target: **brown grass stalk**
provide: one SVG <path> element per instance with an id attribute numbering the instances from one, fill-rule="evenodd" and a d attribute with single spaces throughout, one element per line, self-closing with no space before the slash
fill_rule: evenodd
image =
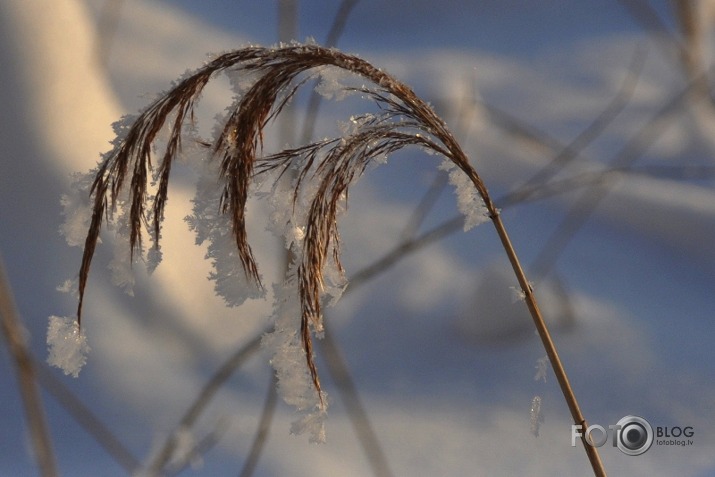
<path id="1" fill-rule="evenodd" d="M 249 76 L 256 79 L 230 111 L 212 148 L 213 156 L 220 161 L 221 213 L 230 216 L 237 253 L 247 277 L 260 285 L 260 275 L 248 240 L 245 211 L 250 189 L 256 175 L 275 170 L 282 173 L 296 169 L 294 198 L 298 198 L 306 181 L 317 185 L 308 207 L 305 235 L 300 255 L 296 258 L 301 314 L 301 334 L 306 361 L 317 395 L 323 399 L 312 347 L 312 330 L 320 327 L 322 312 L 323 271 L 331 259 L 340 271 L 340 236 L 337 224 L 337 216 L 347 200 L 349 187 L 373 161 L 408 146 L 416 146 L 445 157 L 466 174 L 480 196 L 495 227 L 526 298 L 526 302 L 555 372 L 575 424 L 585 423 L 533 293 L 486 186 L 441 118 L 405 84 L 360 58 L 316 45 L 292 45 L 277 48 L 248 47 L 221 55 L 180 81 L 139 116 L 106 156 L 100 166 L 91 190 L 94 206 L 80 270 L 78 316 L 79 320 L 91 262 L 103 221 L 114 210 L 122 192 L 127 191 L 130 210 L 130 245 L 133 252 L 141 249 L 143 225 L 147 223 L 150 234 L 158 244 L 172 162 L 181 148 L 183 125 L 192 120 L 194 104 L 211 77 L 225 70 Z M 264 130 L 308 79 L 311 71 L 325 67 L 339 68 L 371 82 L 374 86 L 351 89 L 378 105 L 379 113 L 353 118 L 355 129 L 339 138 L 323 140 L 266 156 L 261 155 Z M 152 146 L 159 133 L 168 123 L 169 129 L 167 144 L 155 172 L 152 163 Z M 596 450 L 583 441 L 596 475 L 605 475 Z M 154 171 L 157 189 L 153 199 L 147 194 L 150 171 Z"/>
<path id="2" fill-rule="evenodd" d="M 58 473 L 49 429 L 47 424 L 41 396 L 37 384 L 37 374 L 31 354 L 26 342 L 24 329 L 17 311 L 10 285 L 5 273 L 2 257 L 0 255 L 0 329 L 4 337 L 16 368 L 17 378 L 28 428 L 28 433 L 40 474 L 44 477 L 56 477 Z"/>

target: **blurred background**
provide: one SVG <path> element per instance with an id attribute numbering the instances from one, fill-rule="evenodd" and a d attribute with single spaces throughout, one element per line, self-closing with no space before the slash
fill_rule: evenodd
<path id="1" fill-rule="evenodd" d="M 464 234 L 453 191 L 433 158 L 413 149 L 401 152 L 367 174 L 351 191 L 351 206 L 341 223 L 349 287 L 343 299 L 326 313 L 326 338 L 316 341 L 319 371 L 330 400 L 326 445 L 309 444 L 307 437 L 289 435 L 295 411 L 275 397 L 269 357 L 256 343 L 270 323 L 271 296 L 230 309 L 215 295 L 208 262 L 183 219 L 190 212 L 196 177 L 190 164 L 183 164 L 174 175 L 163 233 L 164 260 L 152 276 L 137 266 L 134 297 L 110 284 L 111 235 L 106 235 L 93 264 L 82 323 L 92 349 L 77 380 L 45 365 L 47 317 L 73 315 L 76 298 L 56 289 L 77 274 L 82 250 L 68 247 L 58 230 L 64 220 L 59 198 L 70 191 L 71 173 L 89 171 L 110 147 L 113 122 L 146 106 L 184 72 L 201 66 L 211 55 L 250 44 L 273 45 L 281 41 L 313 41 L 358 55 L 407 83 L 446 120 L 502 209 L 503 219 L 534 286 L 586 419 L 606 427 L 627 415 L 643 416 L 655 427 L 693 427 L 692 446 L 655 445 L 643 455 L 629 457 L 608 443 L 599 450 L 609 474 L 707 476 L 715 473 L 715 354 L 713 350 L 715 298 L 715 114 L 710 81 L 715 1 L 622 0 L 525 2 L 444 0 L 240 1 L 1 0 L 0 5 L 0 251 L 19 322 L 3 311 L 3 351 L 0 355 L 0 476 L 42 475 L 21 389 L 16 356 L 7 345 L 17 336 L 26 340 L 53 453 L 43 475 L 138 475 L 362 476 L 367 475 L 592 475 L 582 446 L 571 447 L 570 415 L 551 370 L 540 372 L 545 354 L 522 303 L 512 295 L 516 284 L 492 226 L 488 222 Z M 267 283 L 280 280 L 283 264 L 280 243 L 264 232 L 266 207 L 256 200 L 249 212 L 257 257 Z M 309 131 L 309 87 L 267 139 L 267 149 L 299 144 Z M 232 103 L 227 79 L 218 77 L 207 89 L 198 108 L 199 128 L 209 134 L 216 116 Z M 312 137 L 335 134 L 336 123 L 353 115 L 348 101 L 321 105 Z M 535 396 L 542 400 L 540 417 L 529 413 Z"/>

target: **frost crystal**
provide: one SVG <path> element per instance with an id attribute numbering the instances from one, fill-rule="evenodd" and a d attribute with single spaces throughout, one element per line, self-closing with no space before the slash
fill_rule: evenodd
<path id="1" fill-rule="evenodd" d="M 116 234 L 114 242 L 113 258 L 109 264 L 108 267 L 111 272 L 111 280 L 112 284 L 123 289 L 130 296 L 134 296 L 135 277 L 132 268 L 133 263 L 137 261 L 136 254 L 133 256 L 130 241 L 130 233 L 128 208 L 124 207 L 116 224 Z"/>
<path id="2" fill-rule="evenodd" d="M 297 435 L 302 434 L 306 432 L 310 432 L 310 442 L 320 444 L 326 442 L 326 436 L 324 422 L 327 416 L 327 411 L 325 407 L 321 407 L 316 411 L 305 416 L 291 424 L 291 433 Z"/>
<path id="3" fill-rule="evenodd" d="M 512 292 L 512 303 L 516 303 L 517 301 L 521 301 L 525 300 L 526 296 L 525 292 L 518 287 L 514 286 L 510 287 L 509 287 Z"/>
<path id="4" fill-rule="evenodd" d="M 47 361 L 50 365 L 57 367 L 63 370 L 65 374 L 70 374 L 74 377 L 77 377 L 81 369 L 86 362 L 86 355 L 90 349 L 87 343 L 86 337 L 80 328 L 75 318 L 52 316 L 49 319 L 49 324 L 47 338 L 47 343 L 49 347 L 49 355 Z"/>
<path id="5" fill-rule="evenodd" d="M 530 431 L 535 437 L 539 436 L 540 425 L 544 422 L 544 418 L 542 412 L 541 406 L 542 404 L 542 400 L 540 396 L 535 396 L 532 400 L 530 412 Z"/>
<path id="6" fill-rule="evenodd" d="M 457 197 L 457 203 L 459 211 L 465 216 L 464 230 L 465 232 L 482 223 L 489 220 L 488 211 L 483 200 L 467 175 L 461 170 L 449 159 L 445 159 L 438 169 L 448 172 L 449 176 L 449 181 L 455 188 L 455 193 Z"/>
<path id="7" fill-rule="evenodd" d="M 201 245 L 205 241 L 209 242 L 206 258 L 211 260 L 214 269 L 208 277 L 215 282 L 214 288 L 217 295 L 223 298 L 228 306 L 239 306 L 246 300 L 250 298 L 262 298 L 265 294 L 264 290 L 252 281 L 248 279 L 241 263 L 237 250 L 230 217 L 220 211 L 220 187 L 217 187 L 218 175 L 218 166 L 215 160 L 209 164 L 208 160 L 201 173 L 197 186 L 196 196 L 193 200 L 193 214 L 185 218 L 191 228 L 196 234 L 196 244 Z"/>
<path id="8" fill-rule="evenodd" d="M 296 274 L 296 264 L 291 264 L 284 286 L 276 286 L 274 311 L 275 329 L 263 337 L 262 345 L 273 355 L 271 362 L 278 379 L 278 391 L 285 402 L 298 410 L 304 415 L 292 424 L 291 432 L 295 434 L 309 433 L 311 442 L 320 443 L 325 442 L 325 432 L 324 423 L 327 413 L 327 396 L 323 395 L 321 400 L 306 366 L 306 357 L 300 334 L 300 319 L 301 315 Z"/>
<path id="9" fill-rule="evenodd" d="M 74 279 L 69 279 L 65 280 L 62 284 L 57 286 L 56 290 L 63 293 L 69 293 L 77 299 L 79 295 L 78 288 L 78 279 Z"/>
<path id="10" fill-rule="evenodd" d="M 349 75 L 346 71 L 338 68 L 327 67 L 320 70 L 320 81 L 314 90 L 320 95 L 329 100 L 341 101 L 346 98 L 351 91 L 342 84 L 343 80 Z"/>
<path id="11" fill-rule="evenodd" d="M 285 239 L 285 249 L 289 250 L 295 245 L 301 244 L 305 236 L 307 217 L 309 206 L 307 194 L 313 191 L 301 190 L 299 194 L 294 197 L 294 186 L 289 179 L 271 175 L 267 177 L 267 182 L 274 182 L 267 196 L 267 202 L 270 208 L 269 218 L 266 229 L 279 238 Z M 310 185 L 306 184 L 309 190 Z"/>
<path id="12" fill-rule="evenodd" d="M 61 204 L 63 209 L 62 214 L 65 218 L 64 222 L 60 227 L 60 234 L 64 236 L 66 241 L 69 246 L 80 246 L 84 245 L 92 214 L 90 199 L 90 189 L 96 170 L 93 170 L 86 174 L 73 174 L 72 190 L 72 194 L 66 194 L 61 197 Z"/>
<path id="13" fill-rule="evenodd" d="M 543 380 L 545 383 L 549 364 L 548 356 L 543 356 L 537 360 L 537 364 L 535 367 L 537 371 L 534 377 L 535 381 Z"/>

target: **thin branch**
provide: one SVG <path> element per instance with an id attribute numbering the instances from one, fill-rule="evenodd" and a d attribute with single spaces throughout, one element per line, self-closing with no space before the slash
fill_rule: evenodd
<path id="1" fill-rule="evenodd" d="M 355 6 L 359 3 L 360 0 L 342 0 L 331 26 L 331 28 L 326 37 L 324 44 L 327 47 L 333 47 L 337 45 L 339 40 L 342 35 L 350 15 Z"/>
<path id="2" fill-rule="evenodd" d="M 140 462 L 133 454 L 105 425 L 92 411 L 63 384 L 61 380 L 57 379 L 44 363 L 35 362 L 38 379 L 43 388 L 53 396 L 57 401 L 73 418 L 119 465 L 130 474 L 140 468 Z"/>
<path id="3" fill-rule="evenodd" d="M 585 172 L 562 179 L 553 181 L 531 188 L 528 192 L 528 198 L 517 203 L 510 201 L 508 206 L 511 206 L 544 199 L 588 187 L 603 185 L 624 176 L 638 176 L 662 178 L 677 180 L 706 180 L 715 178 L 715 166 L 699 165 L 646 165 L 638 167 L 629 166 L 619 167 L 612 167 L 602 170 Z M 499 199 L 496 204 L 500 204 Z"/>
<path id="4" fill-rule="evenodd" d="M 254 439 L 250 450 L 240 474 L 240 477 L 248 477 L 252 476 L 256 469 L 269 435 L 270 430 L 273 417 L 275 413 L 277 402 L 277 379 L 274 373 L 269 383 L 261 415 Z"/>
<path id="5" fill-rule="evenodd" d="M 43 405 L 36 381 L 36 373 L 32 358 L 27 346 L 21 321 L 17 311 L 10 285 L 5 272 L 2 258 L 0 255 L 0 327 L 15 365 L 19 387 L 30 437 L 38 467 L 43 477 L 53 477 L 58 475 L 50 434 L 47 424 Z"/>
<path id="6" fill-rule="evenodd" d="M 402 240 L 404 242 L 408 241 L 415 236 L 416 233 L 436 203 L 444 189 L 448 183 L 448 174 L 443 171 L 438 171 L 435 176 L 430 186 L 422 197 L 410 216 L 401 234 Z"/>
<path id="7" fill-rule="evenodd" d="M 222 365 L 207 382 L 184 414 L 175 431 L 171 433 L 164 445 L 148 468 L 150 475 L 157 475 L 170 460 L 178 444 L 177 433 L 180 429 L 190 429 L 201 415 L 218 391 L 233 374 L 243 364 L 260 349 L 261 336 L 267 331 L 263 330 L 253 338 L 238 349 Z"/>
<path id="8" fill-rule="evenodd" d="M 198 461 L 200 463 L 203 456 L 211 450 L 221 439 L 226 432 L 228 428 L 226 420 L 222 420 L 217 423 L 215 428 L 193 445 L 194 446 L 178 460 L 167 465 L 162 476 L 169 477 L 174 476 L 179 474 Z"/>
<path id="9" fill-rule="evenodd" d="M 659 45 L 664 57 L 669 60 L 675 60 L 674 63 L 678 62 L 678 57 L 682 57 L 687 54 L 687 50 L 678 37 L 671 32 L 656 10 L 645 0 L 617 0 L 636 23 L 642 27 L 646 32 L 650 34 L 656 44 Z"/>
<path id="10" fill-rule="evenodd" d="M 551 268 L 574 235 L 588 220 L 600 203 L 608 194 L 614 181 L 601 181 L 594 187 L 584 192 L 574 203 L 566 216 L 552 233 L 533 263 L 533 267 L 537 274 L 541 276 Z M 615 170 L 629 168 L 656 139 L 662 135 L 666 128 L 673 125 L 673 116 L 681 106 L 693 87 L 697 87 L 697 79 L 686 88 L 666 102 L 640 130 L 634 135 L 611 161 L 610 168 Z"/>
<path id="11" fill-rule="evenodd" d="M 511 201 L 520 202 L 528 197 L 528 192 L 539 187 L 576 158 L 590 144 L 603 133 L 606 127 L 610 125 L 625 108 L 628 104 L 634 92 L 647 55 L 645 49 L 637 49 L 632 58 L 630 67 L 616 95 L 602 112 L 570 143 L 546 165 L 539 170 L 515 191 L 504 198 L 500 201 L 500 206 L 509 205 Z"/>
<path id="12" fill-rule="evenodd" d="M 323 338 L 320 342 L 326 361 L 328 370 L 336 384 L 348 412 L 349 417 L 374 475 L 378 477 L 389 477 L 394 475 L 390 469 L 388 462 L 366 412 L 359 397 L 355 384 L 351 377 L 348 367 L 340 352 L 339 347 L 332 333 L 327 332 L 327 327 Z"/>

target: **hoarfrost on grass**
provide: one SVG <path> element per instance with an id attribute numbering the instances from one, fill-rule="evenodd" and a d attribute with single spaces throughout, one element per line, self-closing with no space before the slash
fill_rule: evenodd
<path id="1" fill-rule="evenodd" d="M 208 240 L 208 246 L 205 258 L 211 261 L 214 270 L 209 274 L 209 279 L 215 282 L 214 289 L 217 295 L 223 298 L 227 306 L 239 306 L 248 299 L 265 297 L 265 291 L 246 276 L 237 250 L 230 217 L 220 211 L 221 189 L 218 185 L 219 175 L 217 161 L 205 161 L 197 183 L 196 194 L 193 200 L 193 213 L 185 218 L 191 230 L 196 233 L 196 245 L 201 245 Z"/>
<path id="2" fill-rule="evenodd" d="M 112 284 L 123 289 L 124 292 L 130 296 L 134 296 L 135 275 L 132 269 L 133 263 L 137 261 L 137 254 L 133 254 L 130 244 L 129 208 L 120 206 L 121 210 L 119 217 L 114 225 L 116 232 L 113 244 L 113 257 L 108 266 L 111 273 L 111 280 Z"/>
<path id="3" fill-rule="evenodd" d="M 215 294 L 222 297 L 228 306 L 238 306 L 248 299 L 266 297 L 265 289 L 249 277 L 240 258 L 231 216 L 222 211 L 222 181 L 227 180 L 220 172 L 220 161 L 212 160 L 205 144 L 219 144 L 227 118 L 238 107 L 245 92 L 254 85 L 260 74 L 240 69 L 227 69 L 227 75 L 235 95 L 233 105 L 216 121 L 212 141 L 198 140 L 198 132 L 193 124 L 182 126 L 183 157 L 191 157 L 199 172 L 192 213 L 185 219 L 195 233 L 198 246 L 208 241 L 206 256 L 214 267 L 208 278 L 214 281 Z M 283 399 L 302 413 L 290 430 L 295 434 L 309 433 L 311 442 L 324 442 L 327 397 L 318 393 L 306 361 L 306 352 L 301 331 L 302 307 L 300 300 L 301 291 L 297 277 L 301 261 L 297 257 L 290 267 L 283 284 L 274 288 L 274 330 L 263 337 L 263 344 L 272 354 L 271 363 L 277 375 L 279 392 Z M 268 227 L 296 257 L 302 256 L 307 228 L 308 212 L 322 182 L 332 170 L 317 165 L 301 173 L 304 182 L 291 173 L 278 180 L 285 171 L 265 172 L 254 175 L 250 194 L 254 197 L 266 197 L 271 209 L 267 217 Z M 121 286 L 131 295 L 134 282 L 132 263 L 143 258 L 150 273 L 161 260 L 157 232 L 151 229 L 148 234 L 156 246 L 146 250 L 141 248 L 141 240 L 133 254 L 130 244 L 130 192 L 126 186 L 107 213 L 106 227 L 115 232 L 114 258 L 110 264 L 113 284 Z M 76 323 L 68 319 L 51 317 L 49 338 L 51 363 L 76 376 L 84 362 L 84 354 L 89 348 Z M 97 170 L 76 177 L 76 196 L 62 197 L 66 221 L 61 231 L 71 245 L 82 245 L 91 220 L 91 185 Z M 448 173 L 450 183 L 455 187 L 458 208 L 465 217 L 464 231 L 488 220 L 488 214 L 483 200 L 467 175 L 450 160 L 446 158 L 440 168 Z M 358 91 L 368 92 L 365 86 L 353 87 L 356 76 L 342 69 L 328 66 L 318 69 L 315 91 L 326 98 L 339 101 Z M 344 275 L 336 257 L 328 256 L 319 272 L 322 286 L 320 300 L 327 305 L 335 304 L 346 287 Z M 340 125 L 343 140 L 325 142 L 338 148 L 346 146 L 346 138 L 376 130 L 395 117 L 389 111 L 377 116 L 367 113 L 350 117 L 350 122 Z M 114 124 L 113 150 L 104 155 L 106 161 L 122 143 L 137 117 L 127 115 Z M 371 166 L 383 164 L 388 158 L 380 138 L 364 146 Z M 315 317 L 310 326 L 310 333 L 322 334 L 322 317 Z M 342 213 L 347 201 L 347 196 L 338 199 L 336 216 Z M 172 89 L 195 72 L 189 71 L 173 83 Z M 287 171 L 301 170 L 297 160 Z M 154 170 L 152 187 L 156 187 L 158 170 Z M 150 210 L 145 218 L 148 224 L 153 220 Z M 392 95 L 386 106 L 397 99 Z M 411 121 L 400 123 L 410 128 Z M 426 146 L 427 153 L 437 152 Z"/>
<path id="4" fill-rule="evenodd" d="M 519 301 L 524 301 L 526 298 L 526 292 L 519 286 L 512 286 L 508 288 L 510 288 L 512 292 L 512 303 L 515 303 Z M 534 291 L 534 283 L 529 280 L 528 285 L 530 290 Z"/>
<path id="5" fill-rule="evenodd" d="M 352 91 L 349 87 L 345 86 L 345 81 L 351 74 L 342 69 L 333 67 L 324 67 L 319 72 L 320 79 L 318 84 L 315 88 L 316 92 L 326 99 L 330 100 L 341 101 L 347 97 Z"/>
<path id="6" fill-rule="evenodd" d="M 308 432 L 310 435 L 310 443 L 322 444 L 326 442 L 325 420 L 327 416 L 327 412 L 326 407 L 322 406 L 315 411 L 304 416 L 291 424 L 291 434 L 300 435 Z"/>
<path id="7" fill-rule="evenodd" d="M 325 442 L 325 429 L 324 424 L 327 413 L 327 395 L 319 396 L 306 365 L 306 352 L 303 346 L 300 332 L 301 308 L 298 296 L 297 264 L 291 264 L 284 284 L 275 286 L 274 322 L 275 326 L 273 331 L 263 336 L 262 345 L 272 356 L 270 361 L 276 373 L 279 394 L 286 403 L 296 408 L 303 415 L 291 425 L 291 433 L 296 434 L 309 433 L 311 442 L 320 443 Z"/>
<path id="8" fill-rule="evenodd" d="M 535 374 L 534 379 L 536 381 L 543 380 L 541 381 L 546 382 L 546 377 L 548 370 L 549 365 L 549 361 L 548 356 L 543 356 L 537 360 L 536 369 L 537 370 Z"/>
<path id="9" fill-rule="evenodd" d="M 284 245 L 287 250 L 302 243 L 305 236 L 307 217 L 309 206 L 309 196 L 312 192 L 311 184 L 307 184 L 295 195 L 295 179 L 291 180 L 289 173 L 280 178 L 277 174 L 267 174 L 267 183 L 272 183 L 270 191 L 262 193 L 261 196 L 266 196 L 267 202 L 270 208 L 269 217 L 266 229 L 277 237 L 284 239 Z"/>
<path id="10" fill-rule="evenodd" d="M 512 303 L 515 303 L 519 301 L 524 301 L 526 297 L 526 295 L 524 291 L 520 288 L 516 286 L 513 286 L 509 287 L 512 292 Z"/>
<path id="11" fill-rule="evenodd" d="M 62 195 L 60 201 L 63 211 L 64 221 L 60 228 L 60 233 L 65 239 L 69 246 L 80 246 L 84 245 L 92 214 L 92 210 L 90 200 L 90 189 L 96 170 L 93 170 L 86 174 L 76 173 L 72 175 L 72 182 L 71 193 Z"/>
<path id="12" fill-rule="evenodd" d="M 48 364 L 59 368 L 63 370 L 65 374 L 77 377 L 81 369 L 86 362 L 86 355 L 90 350 L 84 333 L 80 328 L 75 318 L 50 316 L 47 337 L 47 342 L 49 349 Z"/>
<path id="13" fill-rule="evenodd" d="M 73 297 L 78 298 L 79 294 L 78 288 L 79 286 L 77 277 L 74 279 L 67 279 L 61 284 L 56 287 L 56 290 L 62 293 L 67 293 L 72 295 Z"/>
<path id="14" fill-rule="evenodd" d="M 460 169 L 449 159 L 445 158 L 438 169 L 448 172 L 449 181 L 455 188 L 458 209 L 465 217 L 464 230 L 465 232 L 480 224 L 489 220 L 489 215 L 485 204 L 474 185 L 466 174 Z"/>
<path id="15" fill-rule="evenodd" d="M 535 396 L 532 400 L 530 412 L 530 431 L 535 437 L 539 437 L 540 425 L 544 422 L 544 418 L 542 412 L 542 398 L 539 396 Z"/>

